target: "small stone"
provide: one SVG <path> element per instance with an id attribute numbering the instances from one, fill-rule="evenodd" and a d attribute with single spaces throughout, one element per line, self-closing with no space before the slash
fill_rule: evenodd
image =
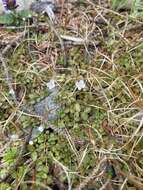
<path id="1" fill-rule="evenodd" d="M 46 121 L 51 121 L 57 119 L 58 115 L 58 110 L 60 109 L 60 105 L 56 102 L 56 98 L 58 97 L 58 90 L 57 88 L 53 88 L 51 91 L 51 94 L 50 92 L 49 96 L 46 97 L 36 104 L 34 106 L 34 110 L 37 115 L 42 116 L 43 116 Z"/>

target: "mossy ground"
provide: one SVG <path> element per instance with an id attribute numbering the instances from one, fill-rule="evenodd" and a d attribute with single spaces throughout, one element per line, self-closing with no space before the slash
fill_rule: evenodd
<path id="1" fill-rule="evenodd" d="M 135 29 L 130 28 L 136 25 L 142 25 L 141 17 L 131 18 L 129 12 L 116 13 L 109 8 L 89 3 L 69 4 L 65 3 L 64 8 L 61 13 L 57 14 L 59 22 L 55 27 L 59 34 L 82 37 L 87 39 L 88 43 L 78 45 L 73 43 L 69 44 L 65 44 L 66 64 L 64 63 L 63 54 L 57 37 L 47 23 L 46 18 L 40 17 L 38 21 L 44 23 L 46 27 L 32 28 L 28 27 L 29 22 L 26 21 L 26 34 L 19 44 L 11 48 L 5 57 L 8 67 L 8 71 L 12 78 L 12 85 L 16 95 L 19 104 L 15 103 L 11 96 L 3 67 L 1 65 L 0 74 L 0 125 L 1 129 L 0 136 L 0 157 L 1 161 L 0 170 L 0 176 L 1 180 L 0 189 L 4 190 L 19 189 L 23 190 L 48 189 L 70 190 L 91 189 L 89 188 L 98 189 L 105 185 L 105 188 L 118 189 L 138 189 L 142 186 L 143 168 L 143 157 L 142 153 L 143 143 L 142 134 L 143 100 L 143 66 L 142 53 L 143 51 L 142 30 L 141 26 Z M 44 122 L 44 117 L 37 116 L 33 111 L 33 106 L 49 94 L 46 84 L 50 79 L 54 79 L 59 89 L 59 92 L 56 100 L 60 106 L 58 113 L 58 119 L 52 123 L 55 127 L 54 130 L 48 128 L 49 124 Z M 20 34 L 21 29 L 13 30 L 4 28 L 0 32 L 0 39 L 6 43 Z M 30 129 L 35 128 L 44 123 L 44 132 L 34 139 L 31 146 L 26 139 L 29 134 Z M 74 83 L 79 80 L 84 80 L 86 86 L 83 90 L 78 90 Z M 11 135 L 17 135 L 19 138 L 13 139 Z M 2 50 L 7 45 L 0 45 Z M 98 45 L 94 44 L 98 41 Z M 29 112 L 23 110 L 29 110 Z"/>

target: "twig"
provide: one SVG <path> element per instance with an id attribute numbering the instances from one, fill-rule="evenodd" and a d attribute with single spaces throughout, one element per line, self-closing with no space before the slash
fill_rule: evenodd
<path id="1" fill-rule="evenodd" d="M 110 183 L 110 179 L 109 178 L 106 182 L 99 190 L 113 190 L 113 189 Z"/>
<path id="2" fill-rule="evenodd" d="M 63 54 L 65 67 L 67 64 L 67 60 L 65 50 L 64 44 L 62 39 L 60 35 L 56 29 L 55 28 L 53 24 L 49 18 L 48 22 L 52 30 L 55 34 L 59 40 L 61 47 L 62 52 Z M 46 13 L 48 14 L 47 11 Z"/>
<path id="3" fill-rule="evenodd" d="M 106 158 L 103 158 L 99 163 L 96 168 L 94 168 L 91 174 L 84 179 L 86 180 L 82 180 L 84 181 L 80 183 L 75 189 L 76 190 L 83 190 L 81 189 L 85 188 L 86 185 L 92 180 L 96 177 L 98 177 L 104 173 L 104 170 L 99 173 L 101 174 L 97 174 L 99 171 L 102 163 L 103 164 L 106 160 Z"/>
<path id="4" fill-rule="evenodd" d="M 132 173 L 122 171 L 119 164 L 116 160 L 112 160 L 113 163 L 115 167 L 116 171 L 116 173 L 120 175 L 125 178 L 127 178 L 127 181 L 131 184 L 135 186 L 138 190 L 143 190 L 143 182 L 141 182 L 141 179 L 131 174 Z"/>
<path id="5" fill-rule="evenodd" d="M 9 73 L 8 66 L 4 57 L 8 51 L 12 48 L 12 46 L 19 42 L 21 39 L 25 34 L 25 32 L 22 32 L 19 36 L 12 40 L 10 44 L 8 44 L 3 50 L 1 54 L 0 52 L 0 62 L 1 62 L 4 69 L 5 77 L 9 88 L 9 92 L 11 95 L 15 103 L 18 104 L 14 89 L 13 90 L 12 81 L 12 77 Z"/>
<path id="6" fill-rule="evenodd" d="M 141 182 L 137 179 L 136 178 L 136 177 L 128 173 L 126 173 L 120 170 L 119 173 L 121 175 L 126 178 L 128 179 L 126 180 L 130 181 L 128 182 L 135 186 L 138 190 L 143 190 L 143 183 Z"/>
<path id="7" fill-rule="evenodd" d="M 21 38 L 23 38 L 25 36 L 26 32 L 25 30 L 24 32 L 23 32 L 11 41 L 11 43 L 6 46 L 3 50 L 1 54 L 3 56 L 7 55 L 5 54 L 8 53 L 8 51 L 13 47 L 11 46 L 18 44 L 16 43 L 20 42 Z"/>
<path id="8" fill-rule="evenodd" d="M 17 100 L 16 97 L 15 92 L 12 85 L 12 78 L 9 73 L 8 68 L 8 66 L 5 59 L 4 58 L 0 52 L 0 62 L 1 62 L 4 69 L 5 77 L 8 85 L 9 91 L 9 92 L 11 95 L 15 103 L 17 104 Z"/>

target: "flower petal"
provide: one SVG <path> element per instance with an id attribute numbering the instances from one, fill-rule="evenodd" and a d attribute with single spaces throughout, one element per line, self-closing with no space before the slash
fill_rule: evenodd
<path id="1" fill-rule="evenodd" d="M 78 90 L 84 89 L 86 86 L 85 82 L 83 81 L 85 80 L 79 80 L 78 82 L 77 80 L 75 84 Z"/>
<path id="2" fill-rule="evenodd" d="M 55 88 L 56 84 L 55 86 L 55 82 L 52 78 L 47 84 L 48 89 L 50 90 L 54 88 Z"/>
<path id="3" fill-rule="evenodd" d="M 33 145 L 33 141 L 31 139 L 29 142 L 30 145 Z"/>
<path id="4" fill-rule="evenodd" d="M 44 130 L 44 128 L 41 124 L 38 128 L 39 133 L 40 132 L 43 132 Z"/>

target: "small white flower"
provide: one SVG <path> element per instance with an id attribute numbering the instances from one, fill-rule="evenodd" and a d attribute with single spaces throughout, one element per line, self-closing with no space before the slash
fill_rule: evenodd
<path id="1" fill-rule="evenodd" d="M 11 95 L 15 95 L 15 93 L 13 89 L 10 89 L 9 94 Z"/>
<path id="2" fill-rule="evenodd" d="M 75 84 L 78 90 L 84 89 L 86 86 L 85 82 L 83 81 L 85 80 L 79 80 L 78 82 L 77 80 Z"/>
<path id="3" fill-rule="evenodd" d="M 41 124 L 38 128 L 38 131 L 42 133 L 44 130 L 44 128 Z"/>
<path id="4" fill-rule="evenodd" d="M 31 18 L 33 16 L 30 14 L 29 13 L 28 18 Z"/>
<path id="5" fill-rule="evenodd" d="M 30 145 L 33 145 L 33 141 L 31 139 L 29 142 Z"/>
<path id="6" fill-rule="evenodd" d="M 55 88 L 56 84 L 55 86 L 55 82 L 52 78 L 47 84 L 48 89 L 50 90 L 54 88 Z"/>
<path id="7" fill-rule="evenodd" d="M 18 139 L 18 135 L 16 134 L 14 134 L 10 136 L 11 140 L 15 141 L 16 140 Z"/>

